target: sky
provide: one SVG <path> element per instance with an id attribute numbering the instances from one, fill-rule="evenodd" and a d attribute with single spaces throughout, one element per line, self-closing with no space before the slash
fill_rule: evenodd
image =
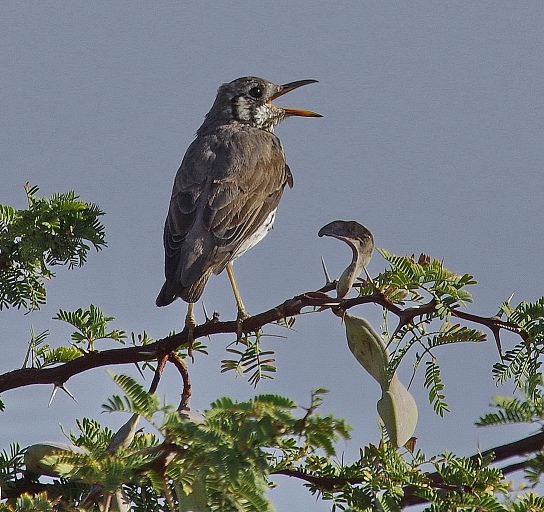
<path id="1" fill-rule="evenodd" d="M 245 75 L 259 76 L 280 84 L 309 78 L 320 81 L 281 98 L 276 104 L 318 111 L 323 119 L 289 118 L 276 129 L 294 177 L 294 188 L 284 193 L 272 232 L 234 264 L 246 308 L 255 314 L 324 284 L 320 261 L 323 255 L 332 277 L 338 277 L 350 260 L 350 249 L 335 240 L 316 237 L 321 226 L 338 219 L 357 220 L 373 230 L 377 246 L 399 255 L 427 253 L 455 272 L 475 275 L 471 313 L 491 317 L 513 291 L 513 303 L 536 300 L 543 294 L 542 265 L 544 221 L 541 183 L 544 160 L 544 51 L 544 7 L 541 1 L 430 2 L 426 1 L 247 2 L 236 0 L 228 2 L 1 2 L 0 7 L 0 203 L 25 208 L 24 183 L 37 184 L 44 195 L 74 189 L 84 200 L 96 203 L 104 210 L 108 249 L 90 256 L 85 266 L 72 272 L 60 267 L 48 287 L 48 303 L 39 312 L 1 311 L 0 373 L 22 366 L 32 324 L 37 332 L 49 329 L 51 346 L 67 343 L 71 330 L 52 318 L 60 310 L 96 305 L 115 319 L 114 327 L 159 338 L 182 328 L 186 305 L 179 301 L 166 308 L 155 308 L 155 298 L 163 282 L 162 230 L 174 176 L 185 151 L 212 104 L 219 85 Z M 218 373 L 232 336 L 221 335 L 205 341 L 211 356 L 197 356 L 191 371 L 194 409 L 202 410 L 224 394 L 241 400 L 257 393 L 281 393 L 306 406 L 315 387 L 330 389 L 321 411 L 343 417 L 354 427 L 351 440 L 338 443 L 338 455 L 354 461 L 360 446 L 379 441 L 376 407 L 380 388 L 350 354 L 340 320 L 328 312 L 298 318 L 292 333 L 273 328 L 264 348 L 275 350 L 278 370 L 274 379 L 253 388 L 242 378 Z M 490 372 L 499 355 L 492 339 L 484 343 L 449 346 L 436 351 L 451 412 L 440 419 L 429 404 L 421 370 L 410 389 L 419 406 L 418 447 L 430 455 L 449 450 L 463 456 L 532 434 L 531 427 L 476 428 L 474 424 L 495 394 L 511 395 L 512 385 L 497 389 Z M 67 384 L 78 403 L 61 393 L 48 409 L 51 386 L 35 386 L 3 394 L 7 409 L 0 418 L 0 450 L 16 440 L 24 446 L 41 441 L 64 441 L 59 425 L 74 430 L 76 418 L 93 417 L 116 429 L 128 419 L 122 415 L 103 415 L 101 406 L 117 389 L 103 368 L 74 377 Z M 317 501 L 299 482 L 282 477 L 270 495 L 278 510 L 328 511 L 331 503 Z M 208 311 L 219 311 L 222 320 L 235 319 L 236 310 L 226 273 L 212 277 L 202 297 Z M 176 372 L 168 368 L 158 391 L 165 401 L 176 404 L 181 390 Z M 367 304 L 351 311 L 380 327 L 381 309 Z M 377 252 L 368 266 L 374 276 L 387 266 Z M 414 353 L 400 367 L 401 380 L 408 383 Z M 514 337 L 503 336 L 505 349 L 517 341 Z M 201 305 L 196 305 L 197 320 L 203 321 Z M 116 366 L 116 373 L 134 370 Z"/>

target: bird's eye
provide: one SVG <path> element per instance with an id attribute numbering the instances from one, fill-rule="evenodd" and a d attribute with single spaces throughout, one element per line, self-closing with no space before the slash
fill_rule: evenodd
<path id="1" fill-rule="evenodd" d="M 256 99 L 261 98 L 262 98 L 263 94 L 263 91 L 261 87 L 260 86 L 256 86 L 249 90 L 249 95 Z"/>

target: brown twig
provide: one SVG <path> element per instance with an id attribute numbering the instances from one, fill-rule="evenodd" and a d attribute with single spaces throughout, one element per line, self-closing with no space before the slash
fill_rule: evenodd
<path id="1" fill-rule="evenodd" d="M 158 358 L 157 368 L 155 370 L 153 379 L 148 392 L 151 394 L 155 393 L 158 387 L 158 385 L 167 361 L 169 360 L 169 355 L 165 354 Z"/>
<path id="2" fill-rule="evenodd" d="M 175 352 L 171 352 L 169 355 L 169 359 L 175 366 L 178 370 L 182 378 L 183 384 L 183 388 L 180 403 L 178 407 L 178 411 L 186 411 L 190 410 L 190 401 L 192 394 L 192 390 L 188 371 L 187 366 L 181 357 Z"/>

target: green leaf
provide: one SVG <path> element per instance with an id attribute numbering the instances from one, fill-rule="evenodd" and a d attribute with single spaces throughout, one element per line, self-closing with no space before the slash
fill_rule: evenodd
<path id="1" fill-rule="evenodd" d="M 246 337 L 242 342 L 245 347 L 244 351 L 229 347 L 226 351 L 239 357 L 235 360 L 226 359 L 221 361 L 221 373 L 233 370 L 239 375 L 243 375 L 252 372 L 248 379 L 249 383 L 256 387 L 260 380 L 273 378 L 271 374 L 276 373 L 276 368 L 274 364 L 275 360 L 273 351 L 265 351 L 261 349 L 261 342 L 262 334 L 258 331 L 254 336 L 254 341 L 251 341 L 250 337 Z"/>
<path id="2" fill-rule="evenodd" d="M 114 382 L 122 389 L 126 396 L 123 399 L 118 396 L 114 396 L 109 399 L 107 404 L 103 404 L 103 408 L 108 412 L 121 411 L 140 415 L 151 421 L 152 417 L 160 408 L 159 399 L 157 395 L 148 393 L 140 384 L 131 377 L 126 375 L 118 374 L 108 371 Z"/>
<path id="3" fill-rule="evenodd" d="M 448 407 L 444 400 L 445 396 L 441 393 L 444 388 L 440 375 L 440 369 L 434 358 L 433 359 L 426 361 L 426 365 L 424 386 L 429 389 L 429 400 L 437 414 L 444 416 L 445 412 L 449 412 Z"/>
<path id="4" fill-rule="evenodd" d="M 110 339 L 124 344 L 126 336 L 125 331 L 117 330 L 107 331 L 108 323 L 114 319 L 114 317 L 105 316 L 103 312 L 97 307 L 91 304 L 89 309 L 80 308 L 75 311 L 68 311 L 60 310 L 54 318 L 68 323 L 78 330 L 71 335 L 72 341 L 77 344 L 86 344 L 86 349 L 90 351 L 94 350 L 94 342 L 100 339 Z"/>

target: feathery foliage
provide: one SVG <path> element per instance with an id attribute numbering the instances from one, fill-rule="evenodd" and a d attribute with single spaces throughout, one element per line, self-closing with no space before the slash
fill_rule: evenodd
<path id="1" fill-rule="evenodd" d="M 82 351 L 93 351 L 95 342 L 100 339 L 110 339 L 118 342 L 123 343 L 126 337 L 125 331 L 120 330 L 116 330 L 107 331 L 108 322 L 114 320 L 114 317 L 105 316 L 103 312 L 97 307 L 91 304 L 89 309 L 80 308 L 74 312 L 68 311 L 60 310 L 54 318 L 68 323 L 78 330 L 71 335 L 71 339 L 75 346 L 79 348 L 79 345 L 86 345 Z"/>
<path id="2" fill-rule="evenodd" d="M 234 344 L 242 343 L 245 347 L 243 351 L 231 346 L 227 347 L 226 351 L 237 356 L 238 360 L 232 360 L 228 359 L 222 360 L 221 371 L 223 373 L 231 370 L 235 371 L 237 375 L 242 375 L 251 372 L 248 381 L 255 386 L 263 379 L 272 379 L 272 373 L 276 373 L 276 367 L 272 364 L 276 361 L 271 356 L 275 353 L 272 351 L 265 351 L 261 349 L 261 338 L 263 335 L 260 331 L 251 336 L 245 336 Z"/>
<path id="3" fill-rule="evenodd" d="M 513 310 L 508 303 L 504 303 L 501 308 L 508 321 L 521 329 L 524 333 L 523 339 L 512 348 L 504 353 L 502 361 L 495 364 L 493 368 L 493 376 L 499 383 L 503 383 L 512 378 L 518 387 L 523 387 L 526 395 L 533 400 L 541 398 L 541 373 L 542 357 L 544 353 L 544 297 L 533 303 L 522 302 Z"/>
<path id="4" fill-rule="evenodd" d="M 97 251 L 106 246 L 104 228 L 98 219 L 103 213 L 96 205 L 79 200 L 73 191 L 60 194 L 54 194 L 49 198 L 37 198 L 38 187 L 32 187 L 27 184 L 25 190 L 28 202 L 28 209 L 17 210 L 10 206 L 0 205 L 0 309 L 11 307 L 37 309 L 46 302 L 45 281 L 55 276 L 50 267 L 66 264 L 70 269 L 84 264 L 91 244 Z"/>
<path id="5" fill-rule="evenodd" d="M 424 383 L 425 387 L 429 389 L 429 400 L 437 414 L 444 416 L 445 412 L 449 412 L 447 405 L 444 401 L 445 396 L 442 393 L 444 386 L 440 377 L 440 370 L 434 359 L 426 361 L 425 379 Z"/>
<path id="6" fill-rule="evenodd" d="M 391 352 L 386 370 L 390 380 L 413 346 L 424 350 L 415 354 L 414 373 L 418 369 L 422 361 L 426 361 L 425 386 L 429 388 L 429 398 L 436 413 L 442 416 L 449 410 L 445 399 L 444 386 L 440 378 L 439 358 L 435 352 L 438 347 L 454 343 L 486 341 L 486 336 L 483 332 L 463 325 L 450 323 L 452 311 L 473 300 L 466 287 L 477 283 L 470 274 L 459 275 L 445 268 L 442 262 L 422 253 L 417 260 L 412 256 L 397 256 L 383 249 L 377 249 L 391 267 L 373 279 L 374 284 L 391 304 L 404 306 L 405 316 L 400 318 L 392 333 L 388 322 L 392 316 L 390 310 L 384 306 L 383 338 Z M 372 295 L 374 288 L 370 283 L 364 283 L 360 288 L 360 296 Z"/>
<path id="7" fill-rule="evenodd" d="M 43 442 L 43 460 L 54 474 L 45 482 L 24 463 L 32 448 L 22 449 L 16 444 L 0 453 L 0 488 L 12 498 L 0 503 L 0 511 L 50 510 L 72 512 L 85 504 L 86 510 L 123 509 L 121 502 L 125 496 L 134 511 L 273 511 L 267 492 L 281 474 L 303 480 L 311 493 L 331 502 L 332 510 L 373 511 L 401 511 L 416 497 L 427 501 L 427 511 L 485 511 L 531 512 L 544 509 L 543 499 L 532 492 L 510 497 L 505 476 L 493 465 L 492 456 L 465 458 L 448 453 L 428 457 L 416 448 L 415 437 L 398 450 L 391 442 L 383 425 L 380 442 L 361 447 L 358 459 L 349 461 L 337 455 L 339 440 L 349 438 L 350 428 L 341 418 L 319 413 L 326 390 L 313 391 L 308 405 L 302 408 L 289 398 L 267 393 L 240 402 L 228 397 L 218 398 L 199 417 L 187 408 L 191 392 L 183 350 L 176 349 L 158 361 L 173 360 L 182 375 L 183 389 L 181 405 L 163 404 L 157 394 L 147 392 L 139 381 L 126 375 L 111 375 L 123 392 L 108 399 L 103 409 L 131 418 L 116 432 L 91 419 L 76 420 L 77 431 L 64 432 L 71 445 L 62 451 Z M 397 256 L 380 249 L 389 267 L 371 282 L 358 284 L 361 296 L 372 296 L 384 308 L 383 338 L 391 357 L 385 358 L 384 383 L 390 382 L 399 365 L 414 346 L 414 373 L 424 361 L 426 387 L 433 409 L 442 416 L 448 409 L 440 373 L 438 353 L 452 343 L 484 341 L 484 333 L 453 321 L 462 307 L 473 299 L 467 288 L 476 283 L 470 274 L 459 275 L 445 268 L 442 262 L 425 255 L 419 257 Z M 44 281 L 54 276 L 49 268 L 56 265 L 81 266 L 92 246 L 98 250 L 105 246 L 103 226 L 97 221 L 101 213 L 96 206 L 79 201 L 73 192 L 37 199 L 37 188 L 27 187 L 28 210 L 0 206 L 0 307 L 38 308 L 46 300 Z M 523 422 L 543 426 L 543 410 L 541 361 L 544 342 L 544 297 L 535 303 L 503 304 L 502 309 L 509 326 L 521 338 L 492 369 L 498 384 L 513 380 L 521 397 L 494 397 L 493 412 L 480 418 L 478 425 L 489 426 Z M 73 311 L 60 310 L 55 318 L 75 327 L 68 343 L 51 349 L 48 331 L 32 331 L 25 366 L 35 372 L 79 358 L 90 358 L 98 339 L 125 343 L 126 332 L 109 327 L 113 319 L 93 305 Z M 244 337 L 240 346 L 229 345 L 227 351 L 236 358 L 222 362 L 222 369 L 248 375 L 253 386 L 275 372 L 273 353 L 262 348 L 262 332 Z M 525 457 L 525 482 L 535 486 L 544 472 L 544 458 L 540 452 Z M 150 345 L 156 342 L 145 333 L 128 338 L 132 346 Z M 161 363 L 144 362 L 138 370 L 160 377 Z M 399 320 L 393 331 L 389 325 L 394 315 Z M 277 322 L 291 329 L 293 319 Z M 205 355 L 205 347 L 197 341 L 194 345 Z M 328 299 L 321 290 L 313 295 Z"/>
<path id="8" fill-rule="evenodd" d="M 380 274 L 375 280 L 379 288 L 385 291 L 387 297 L 394 303 L 402 303 L 406 301 L 421 302 L 425 294 L 430 296 L 435 300 L 441 317 L 447 316 L 447 310 L 472 301 L 472 296 L 464 287 L 476 284 L 472 276 L 467 274 L 459 275 L 445 268 L 442 262 L 423 254 L 417 260 L 412 256 L 398 256 L 380 248 L 379 252 L 390 265 L 390 270 Z"/>

